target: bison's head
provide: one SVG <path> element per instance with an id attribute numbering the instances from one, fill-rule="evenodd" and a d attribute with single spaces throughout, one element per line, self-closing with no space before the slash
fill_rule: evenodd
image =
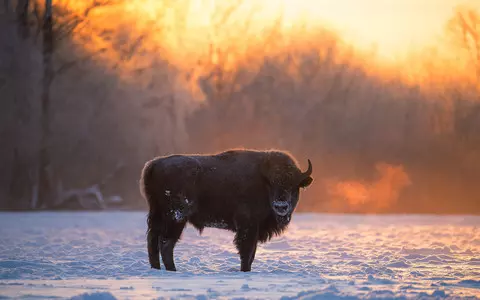
<path id="1" fill-rule="evenodd" d="M 303 173 L 289 156 L 275 156 L 269 158 L 265 164 L 263 169 L 263 173 L 266 179 L 269 189 L 269 198 L 271 207 L 276 216 L 277 221 L 282 224 L 286 224 L 290 221 L 292 212 L 294 211 L 299 199 L 299 190 L 308 186 L 312 183 L 313 179 L 311 176 L 313 168 L 309 159 L 308 162 L 308 169 Z"/>

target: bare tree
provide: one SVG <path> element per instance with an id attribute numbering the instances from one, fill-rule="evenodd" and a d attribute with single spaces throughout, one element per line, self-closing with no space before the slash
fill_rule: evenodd
<path id="1" fill-rule="evenodd" d="M 48 149 L 48 145 L 50 137 L 50 87 L 53 76 L 52 58 L 54 49 L 53 40 L 52 0 L 46 0 L 42 31 L 43 41 L 42 40 L 43 68 L 42 93 L 41 98 L 41 129 L 40 138 L 38 182 L 38 206 L 49 206 L 54 199 L 53 193 L 52 174 L 50 159 Z"/>
<path id="2" fill-rule="evenodd" d="M 458 8 L 456 13 L 453 18 L 451 18 L 447 24 L 447 27 L 450 33 L 463 50 L 467 50 L 471 57 L 472 62 L 475 68 L 475 72 L 477 84 L 480 82 L 480 16 L 478 12 L 473 9 L 463 8 Z"/>
<path id="3" fill-rule="evenodd" d="M 52 113 L 51 100 L 51 87 L 55 78 L 74 67 L 79 63 L 92 58 L 96 53 L 86 55 L 86 56 L 61 63 L 59 68 L 54 69 L 54 56 L 56 49 L 56 44 L 62 40 L 73 35 L 76 28 L 86 22 L 91 11 L 96 8 L 113 4 L 117 2 L 110 0 L 92 0 L 81 15 L 68 12 L 66 7 L 58 7 L 55 10 L 51 0 L 45 0 L 41 25 L 42 39 L 43 73 L 41 100 L 41 114 L 40 119 L 41 124 L 38 172 L 38 197 L 34 195 L 33 199 L 39 198 L 33 206 L 37 208 L 46 208 L 54 206 L 60 201 L 61 196 L 55 186 L 55 174 L 53 168 L 49 151 L 51 139 L 51 117 Z M 54 27 L 54 12 L 62 13 L 63 18 L 60 22 L 56 22 Z M 37 7 L 35 5 L 35 11 L 38 15 Z"/>
<path id="4" fill-rule="evenodd" d="M 475 143 L 479 142 L 477 125 L 480 114 L 480 105 L 477 100 L 479 99 L 480 77 L 480 16 L 479 12 L 471 8 L 463 7 L 459 7 L 452 18 L 447 22 L 447 34 L 454 41 L 454 46 L 458 47 L 466 52 L 468 56 L 468 66 L 473 68 L 475 81 L 473 83 L 469 82 L 455 82 L 452 86 L 448 88 L 449 97 L 453 102 L 453 107 L 452 111 L 453 117 L 453 126 L 457 139 L 463 143 Z"/>

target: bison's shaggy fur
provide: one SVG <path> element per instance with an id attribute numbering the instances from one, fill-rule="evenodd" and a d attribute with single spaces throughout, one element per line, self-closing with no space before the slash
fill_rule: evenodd
<path id="1" fill-rule="evenodd" d="M 201 232 L 206 227 L 214 227 L 230 230 L 236 233 L 234 242 L 240 254 L 242 271 L 250 271 L 258 242 L 264 243 L 274 236 L 282 233 L 287 227 L 298 201 L 300 188 L 309 186 L 313 180 L 311 176 L 312 166 L 309 160 L 307 172 L 301 172 L 292 156 L 284 152 L 274 151 L 232 150 L 214 155 L 175 155 L 156 158 L 146 163 L 142 172 L 141 190 L 149 205 L 147 241 L 148 245 L 149 261 L 152 268 L 160 269 L 159 251 L 166 269 L 176 271 L 173 256 L 173 250 L 187 222 L 191 224 Z"/>

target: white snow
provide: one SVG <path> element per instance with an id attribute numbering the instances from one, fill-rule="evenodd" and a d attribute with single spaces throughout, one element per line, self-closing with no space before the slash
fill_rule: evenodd
<path id="1" fill-rule="evenodd" d="M 174 212 L 173 210 L 175 220 L 178 221 L 179 221 L 183 220 L 184 216 L 181 211 L 177 210 L 175 210 Z"/>
<path id="2" fill-rule="evenodd" d="M 274 238 L 271 242 L 259 246 L 251 273 L 239 272 L 239 259 L 233 244 L 233 233 L 217 229 L 205 229 L 201 237 L 192 227 L 188 226 L 175 250 L 177 273 L 149 269 L 146 247 L 146 212 L 64 212 L 60 213 L 0 213 L 0 298 L 29 298 L 120 299 L 185 298 L 193 299 L 227 298 L 316 299 L 389 298 L 438 298 L 480 296 L 480 216 L 375 216 L 304 214 L 294 213 L 290 227 L 283 236 Z"/>

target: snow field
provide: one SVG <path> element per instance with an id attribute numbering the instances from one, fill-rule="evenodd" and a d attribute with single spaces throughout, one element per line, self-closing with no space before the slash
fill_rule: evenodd
<path id="1" fill-rule="evenodd" d="M 218 298 L 320 299 L 365 298 L 422 298 L 480 297 L 480 217 L 468 216 L 373 216 L 306 214 L 294 214 L 292 222 L 285 234 L 259 246 L 251 273 L 239 272 L 240 261 L 233 244 L 233 233 L 217 229 L 206 229 L 201 237 L 193 227 L 188 226 L 175 250 L 176 273 L 149 269 L 145 237 L 146 227 L 146 212 L 76 212 L 46 213 L 0 213 L 0 298 L 120 299 L 185 298 L 201 299 Z"/>

